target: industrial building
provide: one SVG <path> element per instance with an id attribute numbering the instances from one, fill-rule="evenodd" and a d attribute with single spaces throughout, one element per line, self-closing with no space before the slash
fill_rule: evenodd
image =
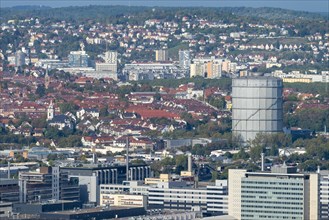
<path id="1" fill-rule="evenodd" d="M 46 201 L 54 199 L 57 200 L 79 200 L 80 198 L 79 187 L 77 179 L 71 178 L 68 176 L 68 172 L 63 171 L 56 167 L 41 167 L 39 172 L 19 172 L 19 191 L 20 197 L 19 201 L 22 203 L 35 202 Z"/>
<path id="2" fill-rule="evenodd" d="M 68 176 L 71 178 L 76 178 L 79 184 L 80 188 L 80 197 L 81 201 L 85 203 L 87 202 L 92 203 L 99 204 L 99 200 L 100 194 L 99 189 L 99 185 L 104 184 L 121 184 L 125 180 L 143 180 L 144 178 L 151 177 L 151 170 L 150 166 L 146 165 L 129 165 L 128 170 L 128 179 L 127 176 L 127 166 L 121 165 L 105 165 L 103 166 L 95 164 L 90 164 L 89 166 L 79 167 L 62 167 L 61 170 L 68 172 Z"/>
<path id="3" fill-rule="evenodd" d="M 283 165 L 284 166 L 273 167 L 271 172 L 249 172 L 239 169 L 230 169 L 228 183 L 229 183 L 228 210 L 229 215 L 237 219 L 252 220 L 279 219 L 287 219 L 314 220 L 319 219 L 319 186 L 320 188 L 319 176 L 317 173 L 307 174 L 296 172 L 296 167 L 290 167 Z"/>
<path id="4" fill-rule="evenodd" d="M 18 180 L 13 179 L 1 178 L 0 179 L 0 201 L 3 202 L 7 202 L 12 203 L 19 202 L 19 191 Z"/>
<path id="5" fill-rule="evenodd" d="M 242 143 L 246 144 L 246 142 L 255 138 L 258 133 L 274 133 L 283 131 L 283 107 L 282 90 L 283 84 L 281 79 L 272 77 L 255 76 L 253 77 L 244 77 L 233 79 L 232 84 L 232 129 L 233 133 Z"/>

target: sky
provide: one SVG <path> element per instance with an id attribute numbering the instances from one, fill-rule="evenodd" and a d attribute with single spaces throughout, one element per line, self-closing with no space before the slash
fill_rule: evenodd
<path id="1" fill-rule="evenodd" d="M 8 7 L 24 5 L 41 5 L 53 7 L 81 6 L 94 5 L 119 5 L 142 6 L 163 6 L 174 7 L 178 6 L 185 7 L 234 7 L 274 7 L 295 10 L 301 11 L 318 12 L 329 12 L 329 0 L 209 0 L 142 0 L 123 0 L 119 1 L 109 0 L 101 0 L 103 1 L 95 0 L 0 0 L 0 7 Z"/>

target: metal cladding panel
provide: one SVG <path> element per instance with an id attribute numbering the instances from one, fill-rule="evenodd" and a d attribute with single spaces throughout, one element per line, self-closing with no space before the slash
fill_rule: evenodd
<path id="1" fill-rule="evenodd" d="M 232 102 L 233 106 L 232 113 L 232 125 L 233 133 L 241 135 L 245 141 L 252 139 L 256 136 L 257 133 L 264 132 L 278 132 L 282 131 L 282 123 L 283 117 L 282 106 L 283 108 L 282 99 L 282 80 L 274 77 L 245 77 L 241 78 L 233 79 L 232 84 Z"/>

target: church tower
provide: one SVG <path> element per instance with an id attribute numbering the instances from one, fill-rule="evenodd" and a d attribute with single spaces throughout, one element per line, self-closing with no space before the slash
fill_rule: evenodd
<path id="1" fill-rule="evenodd" d="M 50 82 L 50 78 L 48 74 L 48 65 L 47 67 L 45 77 L 45 88 L 48 89 Z"/>
<path id="2" fill-rule="evenodd" d="M 47 121 L 52 120 L 54 118 L 55 112 L 54 106 L 52 100 L 51 101 L 48 107 L 47 112 Z"/>

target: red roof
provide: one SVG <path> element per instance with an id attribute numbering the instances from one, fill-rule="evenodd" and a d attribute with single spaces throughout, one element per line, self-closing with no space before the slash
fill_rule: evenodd
<path id="1" fill-rule="evenodd" d="M 181 115 L 170 112 L 169 112 L 162 110 L 156 110 L 146 109 L 130 107 L 125 111 L 130 112 L 134 112 L 140 114 L 143 119 L 152 118 L 162 118 L 162 117 L 175 119 L 179 119 Z"/>

